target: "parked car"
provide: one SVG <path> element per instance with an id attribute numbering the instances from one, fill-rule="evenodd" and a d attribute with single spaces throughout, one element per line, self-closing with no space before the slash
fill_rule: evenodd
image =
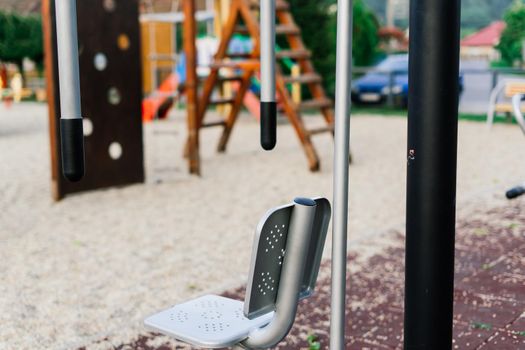
<path id="1" fill-rule="evenodd" d="M 406 107 L 408 103 L 408 54 L 395 54 L 388 57 L 363 76 L 355 80 L 352 87 L 352 102 L 359 104 L 377 104 L 384 103 L 387 99 L 390 92 L 390 74 L 392 74 L 392 94 L 394 99 L 394 103 L 399 106 Z M 460 91 L 460 95 L 463 90 L 463 76 L 459 75 Z"/>

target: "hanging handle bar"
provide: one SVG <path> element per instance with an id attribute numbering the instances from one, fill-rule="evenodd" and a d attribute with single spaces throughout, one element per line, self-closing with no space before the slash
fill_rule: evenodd
<path id="1" fill-rule="evenodd" d="M 84 175 L 85 168 L 83 128 L 81 112 L 80 87 L 78 52 L 77 25 L 76 0 L 61 0 L 55 2 L 56 20 L 57 50 L 59 77 L 61 119 L 60 123 L 61 139 L 62 167 L 64 177 L 72 182 L 80 181 Z"/>
<path id="2" fill-rule="evenodd" d="M 275 98 L 276 85 L 275 80 L 276 65 L 275 48 L 275 31 L 276 13 L 275 0 L 260 0 L 260 36 L 261 56 L 260 60 L 261 64 L 261 97 L 260 110 L 261 142 L 261 146 L 266 150 L 271 150 L 276 146 L 277 108 Z"/>

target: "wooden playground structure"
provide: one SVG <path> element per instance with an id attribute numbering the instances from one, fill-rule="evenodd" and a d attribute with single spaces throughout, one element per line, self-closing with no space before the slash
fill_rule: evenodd
<path id="1" fill-rule="evenodd" d="M 48 91 L 52 169 L 53 197 L 58 200 L 71 193 L 113 186 L 120 186 L 144 181 L 144 159 L 142 143 L 142 111 L 141 104 L 145 78 L 153 92 L 156 78 L 155 64 L 149 71 L 149 78 L 144 75 L 144 53 L 141 49 L 141 42 L 147 37 L 141 29 L 144 13 L 140 13 L 146 0 L 96 0 L 76 1 L 79 12 L 78 26 L 82 97 L 82 111 L 88 131 L 85 135 L 87 172 L 84 180 L 75 184 L 65 181 L 60 174 L 61 155 L 58 117 L 60 113 L 57 83 L 48 84 Z M 259 0 L 173 0 L 178 6 L 172 6 L 169 13 L 149 13 L 148 22 L 162 24 L 153 35 L 179 23 L 182 27 L 182 48 L 185 80 L 174 93 L 185 94 L 188 134 L 185 150 L 190 174 L 201 174 L 200 149 L 200 131 L 205 128 L 219 127 L 223 130 L 218 145 L 218 152 L 225 152 L 232 132 L 247 95 L 255 96 L 260 69 Z M 276 77 L 278 106 L 281 113 L 293 126 L 307 159 L 309 171 L 320 170 L 320 160 L 312 140 L 314 135 L 333 132 L 333 102 L 328 98 L 322 85 L 322 78 L 315 70 L 311 60 L 312 55 L 303 42 L 301 32 L 290 11 L 290 5 L 284 0 L 278 0 L 276 6 L 276 33 L 286 44 L 275 54 L 279 63 Z M 57 70 L 54 7 L 55 0 L 44 0 L 43 15 L 46 37 L 46 73 L 48 82 L 57 82 Z M 205 76 L 199 75 L 197 36 L 202 23 L 206 24 L 207 32 L 212 31 L 218 41 L 218 49 L 207 69 L 209 73 Z M 319 111 L 327 124 L 317 129 L 307 129 L 302 115 L 308 110 Z M 240 53 L 229 50 L 232 41 L 240 36 L 251 42 L 251 52 Z M 176 53 L 165 50 L 149 58 L 158 62 L 175 61 Z M 214 107 L 223 116 L 222 120 L 208 120 L 206 111 Z M 176 50 L 177 31 L 160 36 L 173 42 Z M 307 99 L 301 99 L 301 91 L 307 92 Z M 250 110 L 257 118 L 258 107 Z"/>
<path id="2" fill-rule="evenodd" d="M 259 70 L 259 29 L 258 14 L 259 2 L 251 0 L 231 0 L 229 13 L 221 31 L 219 48 L 210 67 L 210 73 L 203 83 L 202 94 L 198 92 L 198 83 L 195 71 L 195 30 L 194 2 L 190 0 L 183 1 L 185 17 L 184 27 L 185 50 L 187 57 L 187 76 L 188 106 L 195 106 L 188 109 L 188 124 L 190 128 L 187 152 L 191 173 L 200 174 L 200 165 L 198 152 L 199 146 L 198 132 L 201 128 L 214 127 L 222 127 L 223 131 L 218 146 L 218 152 L 225 152 L 229 138 L 242 107 L 243 99 L 251 84 L 252 78 L 256 76 Z M 285 37 L 289 47 L 276 53 L 278 60 L 289 59 L 297 60 L 301 71 L 300 75 L 287 75 L 280 70 L 276 76 L 278 100 L 285 115 L 294 128 L 304 150 L 311 171 L 317 171 L 320 167 L 320 161 L 311 139 L 313 135 L 328 132 L 333 133 L 333 103 L 327 97 L 322 84 L 322 78 L 317 74 L 311 61 L 311 52 L 307 50 L 301 37 L 301 31 L 295 22 L 291 13 L 289 4 L 283 0 L 279 0 L 276 7 L 276 15 L 277 21 L 276 34 Z M 248 54 L 230 54 L 228 50 L 232 37 L 237 33 L 248 35 L 253 42 L 253 51 Z M 326 127 L 311 130 L 307 130 L 300 112 L 314 109 L 320 110 L 326 122 Z M 297 104 L 293 99 L 286 85 L 295 83 L 306 85 L 312 98 Z M 205 118 L 208 108 L 217 105 L 230 105 L 229 112 L 224 120 L 206 123 Z M 236 80 L 239 84 L 236 94 L 230 98 L 212 99 L 214 89 Z M 235 75 L 221 75 L 221 70 L 236 71 Z"/>

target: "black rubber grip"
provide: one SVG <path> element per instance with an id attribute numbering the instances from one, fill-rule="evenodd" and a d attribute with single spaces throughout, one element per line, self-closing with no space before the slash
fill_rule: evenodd
<path id="1" fill-rule="evenodd" d="M 85 171 L 84 140 L 82 119 L 61 119 L 60 126 L 61 124 L 61 142 L 62 168 L 64 177 L 71 182 L 78 182 L 83 178 Z"/>
<path id="2" fill-rule="evenodd" d="M 261 145 L 264 149 L 268 151 L 274 149 L 276 145 L 277 114 L 277 107 L 276 102 L 261 102 L 260 105 L 261 119 L 260 117 L 261 129 Z"/>
<path id="3" fill-rule="evenodd" d="M 519 186 L 520 187 L 516 187 L 506 192 L 506 195 L 507 199 L 514 199 L 521 196 L 525 194 L 525 187 Z"/>

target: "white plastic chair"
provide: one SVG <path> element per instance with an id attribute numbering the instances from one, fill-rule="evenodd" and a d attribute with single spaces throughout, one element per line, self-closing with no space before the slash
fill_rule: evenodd
<path id="1" fill-rule="evenodd" d="M 489 107 L 487 115 L 487 124 L 490 128 L 493 125 L 495 117 L 499 99 L 503 92 L 507 97 L 512 97 L 513 93 L 511 96 L 508 96 L 508 86 L 514 84 L 525 84 L 525 80 L 521 79 L 505 79 L 507 80 L 500 81 L 492 91 L 489 100 Z M 519 91 L 519 92 L 525 93 L 525 91 Z"/>

